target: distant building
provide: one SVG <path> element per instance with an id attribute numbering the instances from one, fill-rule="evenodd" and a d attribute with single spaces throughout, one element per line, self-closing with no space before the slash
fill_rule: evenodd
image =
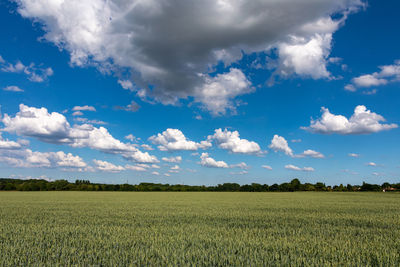
<path id="1" fill-rule="evenodd" d="M 388 192 L 397 191 L 397 189 L 396 188 L 388 187 L 389 188 L 385 188 L 384 187 L 383 192 Z"/>

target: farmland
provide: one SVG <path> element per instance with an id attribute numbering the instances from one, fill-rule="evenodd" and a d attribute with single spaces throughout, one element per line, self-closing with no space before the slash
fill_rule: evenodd
<path id="1" fill-rule="evenodd" d="M 154 265 L 264 265 L 318 265 L 399 266 L 400 261 L 400 193 L 358 193 L 312 192 L 275 193 L 167 192 L 0 192 L 0 265 L 24 266 L 39 265 Z"/>

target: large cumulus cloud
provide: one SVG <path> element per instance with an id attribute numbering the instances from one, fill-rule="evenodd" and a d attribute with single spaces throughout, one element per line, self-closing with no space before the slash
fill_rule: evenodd
<path id="1" fill-rule="evenodd" d="M 140 97 L 157 101 L 166 104 L 175 104 L 182 98 L 191 97 L 214 115 L 224 114 L 227 109 L 234 110 L 236 104 L 230 100 L 239 95 L 252 92 L 250 83 L 244 75 L 242 70 L 228 68 L 231 64 L 241 59 L 243 53 L 261 52 L 277 48 L 279 58 L 275 74 L 282 76 L 294 74 L 314 78 L 329 78 L 330 74 L 326 67 L 326 61 L 331 49 L 332 35 L 344 21 L 348 13 L 363 5 L 361 0 L 296 0 L 256 0 L 252 1 L 234 0 L 206 0 L 202 1 L 190 0 L 96 0 L 86 1 L 76 0 L 62 1 L 40 0 L 17 0 L 19 13 L 24 17 L 36 20 L 42 25 L 45 32 L 44 38 L 70 53 L 72 64 L 78 66 L 95 65 L 102 71 L 118 75 L 125 88 L 136 91 Z M 211 86 L 224 93 L 217 102 L 223 103 L 222 107 L 214 103 L 215 99 L 204 94 Z M 212 74 L 215 65 L 222 61 L 228 69 L 216 79 Z M 242 86 L 232 88 L 227 79 L 234 76 Z M 122 78 L 122 73 L 130 73 Z"/>

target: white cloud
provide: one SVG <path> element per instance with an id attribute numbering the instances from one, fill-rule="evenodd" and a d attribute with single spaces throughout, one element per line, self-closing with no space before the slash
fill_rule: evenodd
<path id="1" fill-rule="evenodd" d="M 131 101 L 131 103 L 126 106 L 116 106 L 115 109 L 127 111 L 131 112 L 135 112 L 139 110 L 140 109 L 140 105 L 135 102 L 136 101 Z"/>
<path id="2" fill-rule="evenodd" d="M 101 125 L 106 125 L 109 123 L 99 120 L 90 120 L 86 118 L 80 117 L 76 118 L 74 118 L 74 120 L 82 123 L 94 124 Z"/>
<path id="3" fill-rule="evenodd" d="M 362 92 L 364 95 L 374 95 L 379 91 L 376 89 L 372 89 L 370 90 L 366 90 Z"/>
<path id="4" fill-rule="evenodd" d="M 171 170 L 180 170 L 180 169 L 179 165 L 173 165 L 175 166 L 171 167 Z"/>
<path id="5" fill-rule="evenodd" d="M 355 92 L 357 90 L 354 85 L 350 84 L 346 84 L 348 85 L 345 85 L 344 89 L 345 87 L 345 90 L 352 92 Z"/>
<path id="6" fill-rule="evenodd" d="M 33 151 L 29 149 L 23 149 L 19 150 L 0 150 L 0 161 L 16 167 L 30 168 L 35 167 L 57 168 L 61 168 L 65 170 L 70 169 L 77 171 L 89 171 L 88 167 L 81 157 L 72 155 L 71 153 L 66 153 L 62 151 L 54 152 L 43 152 Z"/>
<path id="7" fill-rule="evenodd" d="M 341 171 L 347 173 L 348 173 L 352 175 L 358 175 L 359 173 L 348 169 L 345 169 Z"/>
<path id="8" fill-rule="evenodd" d="M 152 168 L 155 169 L 153 168 L 159 169 L 160 167 L 159 165 L 153 164 L 150 165 L 148 164 L 139 163 L 134 165 L 128 165 L 130 164 L 125 165 L 125 167 L 127 170 L 142 171 L 146 171 Z"/>
<path id="9" fill-rule="evenodd" d="M 171 173 L 177 173 L 182 169 L 178 166 L 180 165 L 175 165 L 171 167 L 169 171 Z"/>
<path id="10" fill-rule="evenodd" d="M 385 79 L 380 79 L 373 75 L 367 74 L 368 75 L 363 75 L 352 79 L 352 81 L 356 86 L 361 87 L 365 87 L 378 86 L 387 84 L 388 81 Z"/>
<path id="11" fill-rule="evenodd" d="M 7 62 L 2 58 L 1 57 L 0 64 L 0 71 L 4 72 L 15 73 L 22 73 L 26 75 L 30 81 L 35 82 L 43 82 L 47 80 L 48 78 L 54 74 L 54 73 L 51 67 L 47 68 L 38 67 L 34 64 L 36 63 L 30 63 L 29 65 L 25 65 L 20 61 L 16 61 L 18 62 L 14 64 Z"/>
<path id="12" fill-rule="evenodd" d="M 3 90 L 3 91 L 18 92 L 23 92 L 25 91 L 17 86 L 6 86 L 8 87 L 4 87 Z"/>
<path id="13" fill-rule="evenodd" d="M 108 153 L 127 152 L 136 151 L 136 148 L 129 144 L 123 143 L 115 138 L 110 134 L 106 128 L 102 127 L 97 128 L 91 125 L 85 124 L 84 125 L 76 126 L 72 129 L 72 133 L 70 134 L 73 139 L 72 140 L 71 146 L 76 147 L 87 147 L 104 152 Z"/>
<path id="14" fill-rule="evenodd" d="M 38 109 L 21 104 L 19 107 L 20 110 L 15 117 L 11 117 L 7 114 L 4 114 L 2 121 L 5 127 L 2 131 L 12 132 L 20 135 L 34 137 L 46 142 L 53 143 L 70 143 L 71 141 L 72 129 L 64 116 L 55 112 L 49 114 L 46 108 L 42 108 Z"/>
<path id="15" fill-rule="evenodd" d="M 80 111 L 76 111 L 71 114 L 74 116 L 81 116 L 84 114 Z"/>
<path id="16" fill-rule="evenodd" d="M 285 168 L 289 170 L 299 171 L 312 172 L 314 171 L 314 168 L 310 167 L 298 167 L 294 165 L 288 164 L 290 165 L 285 165 Z"/>
<path id="17" fill-rule="evenodd" d="M 284 78 L 290 77 L 294 74 L 300 77 L 319 79 L 323 78 L 330 79 L 334 78 L 327 69 L 328 63 L 337 63 L 342 59 L 338 58 L 329 58 L 333 40 L 332 35 L 344 23 L 347 18 L 348 14 L 355 10 L 354 6 L 343 13 L 342 18 L 334 20 L 329 16 L 322 16 L 315 20 L 300 26 L 298 34 L 289 34 L 285 41 L 279 42 L 277 46 L 279 58 L 277 59 L 275 75 L 279 75 Z M 274 76 L 272 76 L 269 82 L 270 85 L 273 84 Z"/>
<path id="18" fill-rule="evenodd" d="M 291 142 L 294 143 L 299 143 L 303 141 L 300 139 L 292 139 Z"/>
<path id="19" fill-rule="evenodd" d="M 156 171 L 152 172 L 153 175 L 158 175 L 156 176 L 160 175 L 160 173 Z"/>
<path id="20" fill-rule="evenodd" d="M 250 92 L 249 86 L 240 86 L 219 81 L 226 75 L 232 76 L 232 68 L 228 74 L 212 77 L 210 73 L 221 60 L 227 67 L 241 59 L 243 54 L 266 51 L 277 48 L 279 57 L 278 74 L 286 76 L 291 73 L 314 78 L 327 78 L 330 72 L 325 68 L 331 48 L 332 35 L 344 22 L 348 13 L 363 5 L 360 0 L 320 0 L 280 1 L 264 0 L 248 2 L 242 1 L 156 1 L 128 1 L 106 0 L 80 1 L 18 0 L 18 12 L 24 17 L 37 21 L 45 33 L 43 38 L 70 53 L 72 65 L 83 66 L 94 65 L 106 73 L 114 72 L 119 78 L 119 82 L 123 88 L 136 91 L 141 98 L 151 98 L 166 104 L 176 104 L 181 98 L 193 97 L 213 114 L 224 114 L 227 109 L 234 110 L 236 103 L 232 100 L 237 96 Z M 215 83 L 223 92 L 215 99 L 205 92 Z M 131 77 L 122 77 L 128 68 Z M 336 20 L 331 19 L 331 14 L 341 18 Z M 238 79 L 246 84 L 245 79 Z"/>
<path id="21" fill-rule="evenodd" d="M 20 139 L 19 137 L 18 142 L 18 143 L 22 145 L 23 146 L 29 146 L 30 142 L 29 140 L 25 139 Z"/>
<path id="22" fill-rule="evenodd" d="M 158 162 L 156 157 L 140 151 L 133 145 L 124 143 L 116 139 L 110 134 L 106 128 L 102 127 L 98 128 L 88 124 L 70 126 L 64 115 L 56 112 L 49 113 L 46 108 L 35 108 L 20 104 L 20 110 L 14 117 L 10 117 L 8 114 L 4 114 L 2 121 L 5 126 L 2 131 L 10 132 L 22 136 L 27 136 L 36 138 L 41 141 L 49 143 L 60 144 L 66 144 L 75 147 L 86 147 L 107 153 L 120 154 L 127 159 L 139 162 L 152 163 Z"/>
<path id="23" fill-rule="evenodd" d="M 95 107 L 86 105 L 82 106 L 74 106 L 72 110 L 75 111 L 96 111 Z"/>
<path id="24" fill-rule="evenodd" d="M 135 135 L 134 137 L 132 134 L 130 134 L 126 136 L 125 135 L 125 139 L 130 140 L 132 142 L 136 141 Z"/>
<path id="25" fill-rule="evenodd" d="M 182 161 L 182 157 L 181 156 L 177 156 L 175 157 L 163 157 L 162 160 L 166 162 L 173 163 L 180 163 Z"/>
<path id="26" fill-rule="evenodd" d="M 17 149 L 21 148 L 21 145 L 18 143 L 14 141 L 2 140 L 0 140 L 0 149 Z"/>
<path id="27" fill-rule="evenodd" d="M 376 167 L 378 165 L 376 163 L 372 162 L 368 162 L 367 165 L 368 166 Z"/>
<path id="28" fill-rule="evenodd" d="M 294 156 L 294 157 L 301 158 L 309 157 L 314 158 L 325 158 L 325 157 L 322 153 L 309 149 L 307 150 L 306 150 L 302 153 Z"/>
<path id="29" fill-rule="evenodd" d="M 0 161 L 12 166 L 21 168 L 34 167 L 51 167 L 51 162 L 49 158 L 49 153 L 34 152 L 29 149 L 24 150 L 0 150 Z"/>
<path id="30" fill-rule="evenodd" d="M 192 151 L 200 149 L 204 149 L 208 148 L 212 146 L 209 141 L 202 141 L 199 143 L 192 141 L 188 140 L 180 130 L 169 128 L 163 132 L 156 135 L 150 137 L 149 139 L 153 144 L 158 145 L 159 150 L 164 151 L 172 151 L 187 150 Z"/>
<path id="31" fill-rule="evenodd" d="M 87 165 L 83 160 L 81 157 L 72 155 L 71 153 L 65 153 L 62 151 L 58 151 L 53 154 L 53 156 L 57 159 L 56 164 L 61 167 L 68 167 L 79 168 L 83 168 L 87 167 Z"/>
<path id="32" fill-rule="evenodd" d="M 136 149 L 135 151 L 130 152 L 126 152 L 122 153 L 122 154 L 125 159 L 137 162 L 144 163 L 158 163 L 159 161 L 156 156 L 151 155 L 147 152 L 141 152 L 141 151 Z"/>
<path id="33" fill-rule="evenodd" d="M 164 176 L 170 177 L 171 175 L 167 173 L 164 173 Z"/>
<path id="34" fill-rule="evenodd" d="M 95 168 L 98 170 L 106 172 L 119 172 L 124 170 L 126 169 L 122 166 L 115 165 L 111 163 L 106 161 L 98 160 L 94 159 L 93 162 L 95 164 Z"/>
<path id="35" fill-rule="evenodd" d="M 230 172 L 231 175 L 243 175 L 248 174 L 248 171 L 242 170 L 244 171 L 236 172 Z"/>
<path id="36" fill-rule="evenodd" d="M 348 155 L 349 157 L 353 157 L 357 158 L 361 155 L 360 154 L 354 153 L 349 153 Z"/>
<path id="37" fill-rule="evenodd" d="M 244 162 L 239 162 L 241 163 L 231 165 L 228 167 L 233 168 L 248 169 L 249 169 L 249 166 Z"/>
<path id="38" fill-rule="evenodd" d="M 3 138 L 0 131 L 0 149 L 20 149 L 22 147 L 20 143 L 19 142 L 11 141 L 7 139 L 3 139 Z"/>
<path id="39" fill-rule="evenodd" d="M 278 46 L 279 54 L 279 60 L 280 64 L 277 72 L 282 76 L 288 76 L 294 74 L 294 73 L 300 76 L 310 77 L 314 79 L 327 78 L 331 76 L 330 72 L 326 69 L 327 61 L 331 48 L 332 36 L 331 32 L 326 34 L 315 34 L 314 36 L 307 38 L 293 36 L 291 41 L 288 43 L 282 43 Z"/>
<path id="40" fill-rule="evenodd" d="M 133 90 L 134 88 L 133 83 L 129 80 L 118 80 L 118 82 L 121 86 L 124 89 L 129 90 Z"/>
<path id="41" fill-rule="evenodd" d="M 210 157 L 208 153 L 202 153 L 200 157 L 201 160 L 200 165 L 205 166 L 203 167 L 220 168 L 229 168 L 229 166 L 226 162 L 222 161 L 217 161 L 214 159 Z"/>
<path id="42" fill-rule="evenodd" d="M 375 86 L 380 86 L 385 85 L 389 83 L 396 82 L 400 82 L 400 60 L 396 60 L 393 65 L 389 65 L 379 66 L 380 72 L 375 72 L 371 74 L 366 74 L 356 77 L 351 80 L 352 83 L 345 86 L 345 89 L 349 91 L 355 91 L 359 88 L 365 88 Z M 371 90 L 370 92 L 376 93 L 376 89 L 375 91 Z"/>
<path id="43" fill-rule="evenodd" d="M 146 144 L 142 144 L 141 147 L 146 150 L 150 150 L 148 151 L 154 150 L 151 146 Z"/>
<path id="44" fill-rule="evenodd" d="M 4 72 L 18 73 L 23 72 L 24 68 L 25 70 L 25 65 L 19 61 L 15 64 L 10 63 L 9 62 L 7 66 L 3 66 L 1 70 Z"/>
<path id="45" fill-rule="evenodd" d="M 233 153 L 250 154 L 261 154 L 262 152 L 260 147 L 257 143 L 253 141 L 249 141 L 245 139 L 241 139 L 238 131 L 231 132 L 226 129 L 223 132 L 222 129 L 216 129 L 214 135 L 207 136 L 209 141 L 215 141 L 219 148 L 225 149 Z"/>
<path id="46" fill-rule="evenodd" d="M 240 95 L 250 93 L 254 91 L 254 88 L 252 87 L 250 82 L 240 69 L 233 68 L 227 73 L 219 74 L 214 77 L 206 76 L 203 84 L 197 88 L 195 98 L 196 102 L 202 103 L 202 107 L 210 112 L 213 116 L 225 115 L 227 110 L 230 110 L 234 115 L 236 112 L 236 108 L 237 104 L 233 102 L 233 99 Z"/>
<path id="47" fill-rule="evenodd" d="M 268 170 L 272 170 L 272 167 L 268 165 L 262 165 L 261 167 Z"/>
<path id="48" fill-rule="evenodd" d="M 393 129 L 398 127 L 398 125 L 393 123 L 391 124 L 387 124 L 379 123 L 386 121 L 382 116 L 370 111 L 363 105 L 360 105 L 355 108 L 354 113 L 349 119 L 341 115 L 335 115 L 329 112 L 327 108 L 322 107 L 322 118 L 315 120 L 311 120 L 311 123 L 309 127 L 301 127 L 302 129 L 310 131 L 310 132 L 326 134 L 341 134 L 345 135 L 352 134 L 364 134 L 373 133 Z"/>
<path id="49" fill-rule="evenodd" d="M 273 139 L 271 141 L 271 145 L 270 143 L 269 148 L 276 152 L 280 151 L 285 153 L 285 154 L 289 156 L 293 156 L 293 152 L 291 148 L 288 145 L 288 143 L 285 138 L 278 135 L 274 135 Z"/>
<path id="50" fill-rule="evenodd" d="M 328 59 L 329 63 L 338 64 L 341 62 L 342 62 L 343 59 L 339 57 L 331 57 Z"/>
<path id="51" fill-rule="evenodd" d="M 280 151 L 291 157 L 296 158 L 304 158 L 308 157 L 315 158 L 324 158 L 325 156 L 321 153 L 314 150 L 308 149 L 304 151 L 300 154 L 294 154 L 293 150 L 289 147 L 287 140 L 285 138 L 278 135 L 274 135 L 273 139 L 271 141 L 271 145 L 270 143 L 269 148 L 276 152 Z"/>
<path id="52" fill-rule="evenodd" d="M 127 111 L 136 112 L 138 109 L 139 111 L 140 105 L 138 105 L 135 101 L 131 101 L 131 103 L 126 106 L 125 110 Z"/>
<path id="53" fill-rule="evenodd" d="M 129 170 L 140 171 L 147 171 L 147 168 L 143 166 L 137 165 L 125 165 L 125 169 Z"/>

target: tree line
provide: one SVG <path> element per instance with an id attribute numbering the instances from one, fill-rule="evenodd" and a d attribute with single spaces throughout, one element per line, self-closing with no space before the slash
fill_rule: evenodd
<path id="1" fill-rule="evenodd" d="M 320 181 L 314 184 L 310 183 L 306 183 L 302 184 L 297 178 L 285 183 L 271 185 L 255 183 L 242 185 L 235 183 L 225 183 L 214 186 L 203 186 L 177 184 L 143 183 L 134 185 L 130 184 L 108 184 L 92 183 L 88 180 L 77 180 L 73 183 L 66 180 L 60 180 L 52 181 L 33 179 L 28 180 L 0 178 L 0 190 L 5 191 L 189 191 L 232 192 L 283 192 L 306 191 L 339 191 L 343 192 L 348 191 L 352 192 L 361 191 L 400 191 L 400 183 L 395 184 L 385 183 L 381 185 L 375 184 L 369 184 L 364 182 L 360 185 L 343 184 L 332 186 L 326 185 Z"/>

